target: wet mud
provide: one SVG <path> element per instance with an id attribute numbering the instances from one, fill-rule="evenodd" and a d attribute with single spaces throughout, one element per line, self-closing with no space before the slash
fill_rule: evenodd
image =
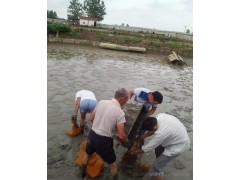
<path id="1" fill-rule="evenodd" d="M 193 148 L 192 129 L 193 121 L 193 79 L 192 59 L 184 59 L 188 65 L 172 65 L 166 59 L 166 57 L 158 54 L 143 54 L 108 50 L 90 47 L 60 44 L 48 44 L 47 53 L 47 134 L 47 171 L 48 180 L 57 180 L 66 179 L 73 180 L 81 179 L 79 167 L 75 163 L 76 155 L 79 150 L 79 146 L 86 138 L 91 127 L 91 123 L 88 120 L 88 114 L 86 120 L 86 128 L 84 134 L 73 137 L 69 137 L 64 133 L 71 128 L 71 116 L 74 110 L 74 102 L 75 94 L 78 90 L 87 89 L 94 92 L 98 101 L 104 99 L 112 99 L 116 90 L 123 87 L 129 90 L 138 87 L 145 87 L 154 90 L 160 91 L 164 97 L 163 102 L 158 108 L 153 116 L 161 112 L 168 113 L 177 117 L 186 126 L 191 142 L 191 148 L 184 154 L 178 157 L 165 167 L 165 180 L 188 180 L 193 179 Z M 127 149 L 114 142 L 115 151 L 119 165 L 119 179 L 151 179 L 151 173 L 142 173 L 141 176 L 134 176 L 121 169 L 121 163 L 124 155 Z M 123 109 L 131 120 L 135 119 L 137 115 L 138 105 L 131 99 Z M 154 151 L 137 157 L 137 162 L 146 163 L 151 165 L 155 159 Z M 106 164 L 104 169 L 103 176 L 96 179 L 111 179 L 110 172 L 110 167 Z M 152 137 L 145 139 L 146 143 Z"/>

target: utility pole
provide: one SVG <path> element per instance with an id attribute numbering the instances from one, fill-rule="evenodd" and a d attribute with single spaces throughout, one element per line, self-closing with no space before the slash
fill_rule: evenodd
<path id="1" fill-rule="evenodd" d="M 184 33 L 186 33 L 186 24 L 185 26 Z"/>

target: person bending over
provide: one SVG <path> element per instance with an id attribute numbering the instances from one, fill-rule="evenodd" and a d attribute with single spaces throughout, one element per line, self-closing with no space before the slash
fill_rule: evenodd
<path id="1" fill-rule="evenodd" d="M 153 92 L 146 88 L 135 88 L 134 90 L 130 90 L 129 93 L 129 98 L 131 99 L 133 95 L 135 96 L 134 100 L 137 102 L 138 102 L 145 105 L 145 106 L 149 112 L 149 116 L 153 114 L 156 110 L 158 106 L 158 104 L 161 104 L 163 99 L 163 97 L 161 93 L 157 91 L 155 91 Z"/>
<path id="2" fill-rule="evenodd" d="M 77 92 L 75 96 L 75 102 L 74 113 L 72 116 L 72 130 L 66 133 L 70 136 L 74 136 L 78 134 L 82 134 L 84 132 L 85 120 L 86 114 L 89 113 L 91 114 L 92 112 L 95 108 L 97 104 L 97 100 L 93 92 L 92 92 L 88 90 L 81 90 Z M 80 126 L 78 126 L 77 121 L 78 109 L 80 112 L 80 116 L 81 114 L 80 121 Z"/>
<path id="3" fill-rule="evenodd" d="M 133 155 L 136 154 L 141 154 L 146 153 L 155 149 L 156 159 L 153 164 L 153 179 L 159 180 L 163 180 L 163 177 L 164 173 L 163 168 L 171 161 L 178 156 L 182 154 L 190 148 L 190 140 L 186 129 L 182 123 L 175 117 L 171 115 L 163 113 L 161 113 L 156 116 L 157 124 L 157 130 L 156 127 L 156 123 L 153 121 L 149 124 L 148 129 L 156 129 L 151 140 L 145 145 L 142 146 L 142 149 L 135 149 L 129 153 Z M 142 138 L 146 138 L 148 136 L 144 134 Z M 149 121 L 144 121 L 143 125 L 146 123 Z"/>
<path id="4" fill-rule="evenodd" d="M 129 140 L 128 140 L 124 130 L 124 123 L 126 122 L 125 118 L 125 114 L 121 108 L 128 100 L 128 92 L 123 88 L 115 91 L 115 97 L 111 100 L 100 100 L 95 109 L 91 115 L 89 119 L 93 121 L 92 129 L 88 137 L 88 142 L 86 148 L 86 153 L 87 155 L 83 162 L 82 171 L 82 177 L 84 177 L 87 163 L 89 156 L 95 152 L 103 159 L 103 161 L 111 165 L 111 174 L 115 180 L 118 176 L 118 171 L 115 152 L 113 148 L 113 136 L 114 136 L 113 132 L 116 128 L 118 133 L 118 138 L 124 143 L 129 143 Z"/>

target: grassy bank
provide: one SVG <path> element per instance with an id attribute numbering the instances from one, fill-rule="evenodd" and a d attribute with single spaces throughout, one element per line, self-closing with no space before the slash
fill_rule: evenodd
<path id="1" fill-rule="evenodd" d="M 126 46 L 131 46 L 144 47 L 148 50 L 159 51 L 176 51 L 182 54 L 187 54 L 192 56 L 193 48 L 193 41 L 185 40 L 174 37 L 169 37 L 164 35 L 158 34 L 153 34 L 141 32 L 130 32 L 112 29 L 108 29 L 84 27 L 69 27 L 68 30 L 61 31 L 57 34 L 59 38 L 66 38 L 86 40 L 92 41 L 96 41 L 110 43 Z M 57 32 L 52 31 L 48 31 L 48 35 L 51 37 L 55 37 Z"/>

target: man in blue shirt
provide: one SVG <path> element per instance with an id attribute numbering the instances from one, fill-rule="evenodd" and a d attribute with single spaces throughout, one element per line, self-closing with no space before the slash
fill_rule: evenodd
<path id="1" fill-rule="evenodd" d="M 153 92 L 146 88 L 135 88 L 134 90 L 130 90 L 129 93 L 129 100 L 134 94 L 135 96 L 134 100 L 142 104 L 146 107 L 146 109 L 148 112 L 147 116 L 149 116 L 153 114 L 156 111 L 158 104 L 161 104 L 163 99 L 163 97 L 161 93 L 157 91 L 155 91 Z M 146 130 L 142 125 L 140 129 L 138 135 L 141 136 L 145 134 L 146 132 Z M 150 131 L 146 134 L 151 135 L 155 132 L 152 131 Z M 140 148 L 144 143 L 144 140 L 142 139 L 140 144 Z"/>
<path id="2" fill-rule="evenodd" d="M 135 101 L 145 105 L 148 111 L 149 111 L 149 115 L 151 115 L 156 111 L 158 104 L 161 104 L 163 99 L 163 97 L 161 93 L 157 91 L 155 91 L 153 92 L 146 88 L 135 88 L 134 90 L 130 90 L 129 95 L 130 100 L 132 96 L 135 95 L 134 101 L 135 99 Z"/>

